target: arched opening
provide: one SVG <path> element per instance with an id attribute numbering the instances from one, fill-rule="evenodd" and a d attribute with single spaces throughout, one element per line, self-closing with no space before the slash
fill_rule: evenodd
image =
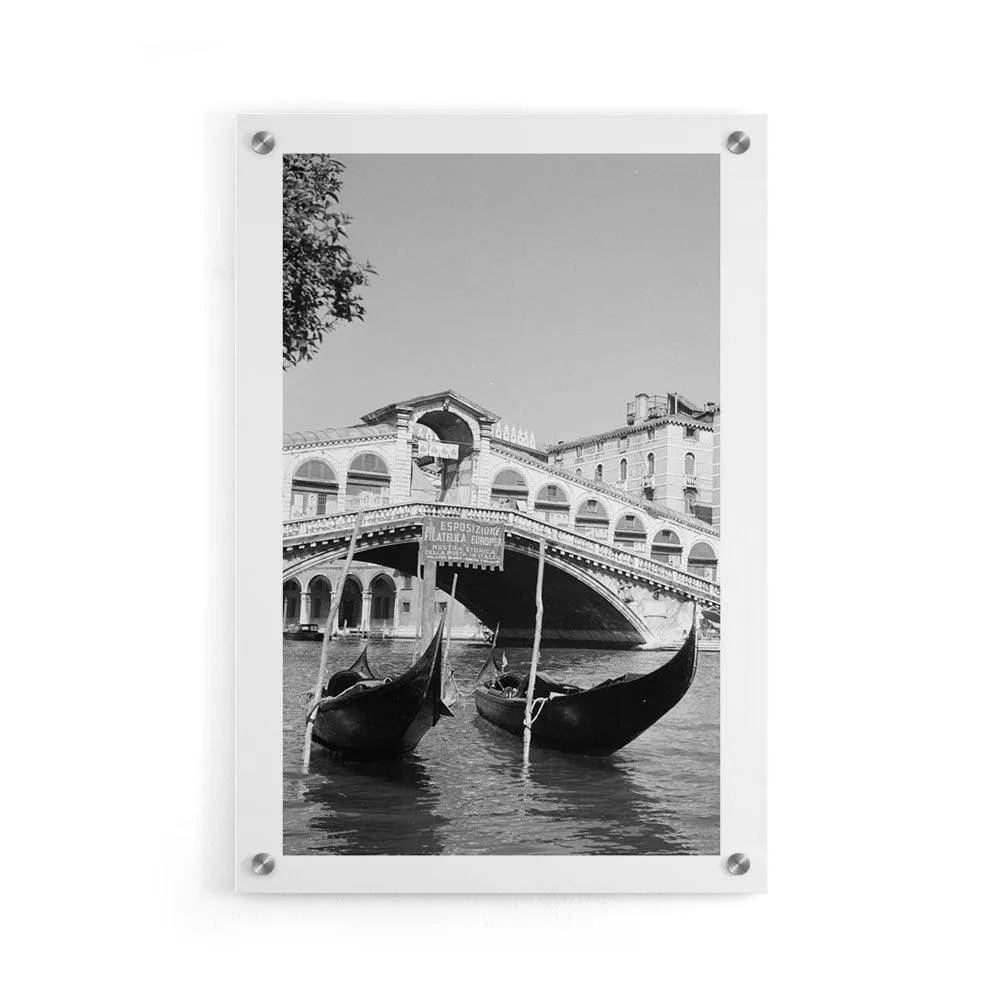
<path id="1" fill-rule="evenodd" d="M 392 579 L 385 575 L 380 575 L 372 581 L 371 592 L 370 630 L 375 631 L 387 631 L 393 628 L 395 614 L 396 588 Z"/>
<path id="2" fill-rule="evenodd" d="M 475 442 L 471 426 L 453 411 L 441 409 L 427 412 L 417 420 L 413 434 L 412 493 L 431 492 L 437 501 L 471 502 L 472 465 Z"/>
<path id="3" fill-rule="evenodd" d="M 346 489 L 347 507 L 352 510 L 361 507 L 377 506 L 384 503 L 389 493 L 391 479 L 386 462 L 379 456 L 373 453 L 362 453 L 352 460 L 347 476 Z"/>
<path id="4" fill-rule="evenodd" d="M 293 475 L 290 513 L 291 517 L 321 516 L 335 511 L 337 507 L 338 485 L 335 472 L 329 464 L 319 459 L 311 459 L 301 464 Z"/>
<path id="5" fill-rule="evenodd" d="M 528 490 L 526 480 L 522 474 L 513 469 L 506 469 L 498 473 L 494 479 L 491 490 L 491 502 L 493 506 L 523 510 L 527 510 Z"/>
<path id="6" fill-rule="evenodd" d="M 718 560 L 711 546 L 704 542 L 698 542 L 691 549 L 688 556 L 687 570 L 691 573 L 713 581 L 717 580 L 717 570 Z"/>
<path id="7" fill-rule="evenodd" d="M 623 483 L 627 481 L 628 477 L 628 464 L 627 459 L 622 458 L 620 462 L 619 481 Z"/>
<path id="8" fill-rule="evenodd" d="M 308 587 L 309 605 L 309 621 L 313 623 L 325 623 L 329 615 L 332 595 L 331 585 L 328 579 L 322 576 L 317 576 L 311 580 Z"/>
<path id="9" fill-rule="evenodd" d="M 343 629 L 357 629 L 361 627 L 362 607 L 362 590 L 359 580 L 352 575 L 348 577 L 345 582 L 340 604 L 338 616 L 338 628 Z"/>
<path id="10" fill-rule="evenodd" d="M 300 608 L 301 588 L 297 580 L 292 579 L 284 582 L 282 590 L 283 608 L 283 621 L 286 627 L 298 623 Z"/>
<path id="11" fill-rule="evenodd" d="M 639 517 L 633 514 L 624 514 L 619 519 L 616 525 L 614 535 L 614 544 L 619 547 L 626 548 L 645 548 L 647 536 L 644 524 Z"/>
<path id="12" fill-rule="evenodd" d="M 655 475 L 655 457 L 653 453 L 649 453 L 647 456 L 647 476 L 652 477 Z"/>
<path id="13" fill-rule="evenodd" d="M 574 524 L 575 530 L 579 533 L 598 540 L 606 541 L 609 533 L 609 517 L 603 505 L 595 499 L 591 498 L 584 501 L 578 509 Z"/>
<path id="14" fill-rule="evenodd" d="M 682 549 L 679 537 L 674 531 L 667 529 L 662 529 L 654 536 L 651 548 L 651 559 L 666 565 L 681 566 Z"/>
<path id="15" fill-rule="evenodd" d="M 693 476 L 695 473 L 695 454 L 688 452 L 685 456 L 685 476 Z"/>
<path id="16" fill-rule="evenodd" d="M 562 526 L 568 526 L 570 522 L 570 509 L 568 496 L 563 488 L 555 484 L 549 484 L 542 487 L 535 500 L 535 512 L 537 517 L 550 523 Z"/>

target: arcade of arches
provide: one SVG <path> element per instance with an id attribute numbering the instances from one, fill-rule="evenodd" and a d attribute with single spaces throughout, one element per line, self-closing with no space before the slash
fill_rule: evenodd
<path id="1" fill-rule="evenodd" d="M 415 633 L 419 611 L 417 583 L 413 576 L 372 564 L 354 562 L 345 584 L 338 614 L 338 630 L 350 632 L 391 634 L 405 637 Z M 343 564 L 335 563 L 328 566 L 320 566 L 303 574 L 304 583 L 294 577 L 283 584 L 283 623 L 285 633 L 294 637 L 296 633 L 320 630 L 326 625 L 333 591 Z M 473 613 L 456 603 L 452 633 L 459 638 L 479 637 L 482 633 L 482 625 Z M 449 595 L 439 590 L 435 600 L 440 611 L 445 607 Z"/>

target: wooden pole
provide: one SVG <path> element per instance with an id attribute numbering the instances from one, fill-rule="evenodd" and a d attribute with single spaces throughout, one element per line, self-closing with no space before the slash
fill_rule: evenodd
<path id="1" fill-rule="evenodd" d="M 453 622 L 455 595 L 458 577 L 458 573 L 454 572 L 448 610 L 442 673 L 442 700 L 446 706 L 450 707 L 459 697 L 458 687 L 449 665 L 450 646 Z"/>
<path id="2" fill-rule="evenodd" d="M 422 651 L 425 639 L 429 644 L 435 633 L 435 621 L 436 615 L 435 600 L 437 589 L 437 564 L 435 559 L 424 559 L 424 573 L 421 598 L 421 633 L 417 648 Z"/>
<path id="3" fill-rule="evenodd" d="M 542 595 L 546 545 L 544 539 L 539 541 L 539 552 L 536 588 L 536 618 L 532 653 L 526 698 L 523 737 L 523 765 L 527 766 L 529 758 L 532 718 L 533 696 L 538 664 L 543 618 L 543 602 Z"/>
<path id="4" fill-rule="evenodd" d="M 310 716 L 306 726 L 303 753 L 303 773 L 308 773 L 311 753 L 311 742 L 315 707 L 321 698 L 328 660 L 330 640 L 339 619 L 339 609 L 347 576 L 351 565 L 362 522 L 364 510 L 358 510 L 342 572 L 338 581 L 336 591 L 331 600 L 331 605 L 325 627 L 316 682 L 311 703 Z"/>
<path id="5" fill-rule="evenodd" d="M 413 651 L 410 665 L 415 665 L 418 659 L 422 634 L 423 610 L 423 544 L 422 539 L 418 549 L 417 569 L 416 576 L 417 583 L 416 612 L 414 626 L 415 630 Z"/>

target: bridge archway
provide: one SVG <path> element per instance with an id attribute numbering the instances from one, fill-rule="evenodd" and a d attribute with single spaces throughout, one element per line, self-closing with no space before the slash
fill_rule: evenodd
<path id="1" fill-rule="evenodd" d="M 414 435 L 417 466 L 430 473 L 432 480 L 440 483 L 440 500 L 467 501 L 472 498 L 455 493 L 460 489 L 470 486 L 472 481 L 472 465 L 476 442 L 474 431 L 467 419 L 453 410 L 444 408 L 426 411 L 416 421 Z M 457 446 L 458 455 L 456 459 L 419 455 L 419 443 L 421 439 Z"/>
<path id="2" fill-rule="evenodd" d="M 299 621 L 301 593 L 301 586 L 296 579 L 284 580 L 282 591 L 283 607 L 283 620 L 286 626 L 295 624 Z"/>
<path id="3" fill-rule="evenodd" d="M 528 495 L 528 488 L 525 476 L 515 468 L 505 468 L 495 475 L 491 489 L 491 502 L 493 506 L 517 509 L 523 511 L 527 509 Z"/>
<path id="4" fill-rule="evenodd" d="M 588 497 L 582 501 L 577 510 L 574 522 L 574 530 L 583 535 L 602 541 L 607 541 L 610 527 L 610 520 L 606 509 L 602 502 L 593 497 Z"/>
<path id="5" fill-rule="evenodd" d="M 673 530 L 664 529 L 657 532 L 652 541 L 651 558 L 656 561 L 671 566 L 680 566 L 682 561 L 682 548 L 679 536 Z"/>
<path id="6" fill-rule="evenodd" d="M 718 559 L 712 547 L 707 542 L 697 542 L 692 547 L 688 555 L 687 564 L 687 571 L 691 573 L 713 581 L 717 580 Z"/>
<path id="7" fill-rule="evenodd" d="M 351 629 L 360 628 L 362 615 L 362 587 L 360 579 L 351 573 L 345 581 L 338 614 L 338 627 L 344 629 Z"/>
<path id="8" fill-rule="evenodd" d="M 619 518 L 615 527 L 613 543 L 620 548 L 645 549 L 647 542 L 647 533 L 645 525 L 641 518 L 636 514 L 626 513 Z"/>
<path id="9" fill-rule="evenodd" d="M 309 607 L 309 621 L 314 623 L 325 622 L 329 615 L 332 596 L 332 589 L 329 579 L 322 575 L 317 575 L 310 580 L 308 587 Z"/>
<path id="10" fill-rule="evenodd" d="M 355 456 L 349 465 L 345 492 L 349 509 L 385 502 L 389 494 L 391 478 L 387 463 L 379 454 L 365 451 Z"/>
<path id="11" fill-rule="evenodd" d="M 322 516 L 329 512 L 336 511 L 339 486 L 335 470 L 329 462 L 321 459 L 309 459 L 299 465 L 293 475 L 291 486 L 290 517 Z"/>
<path id="12" fill-rule="evenodd" d="M 542 641 L 547 645 L 560 644 L 635 647 L 651 640 L 651 634 L 641 615 L 641 607 L 625 598 L 618 580 L 593 573 L 591 566 L 550 548 L 543 580 L 543 598 L 546 607 Z M 503 572 L 453 567 L 443 564 L 438 567 L 438 587 L 447 593 L 457 572 L 456 599 L 492 629 L 500 621 L 502 641 L 514 645 L 530 645 L 533 636 L 535 609 L 534 593 L 537 574 L 537 541 L 516 534 L 508 536 Z M 409 574 L 415 574 L 419 535 L 401 538 L 398 533 L 361 536 L 355 554 L 364 561 Z M 286 574 L 302 573 L 332 557 L 332 550 L 309 546 L 300 560 L 293 559 L 286 564 Z M 373 585 L 371 616 L 374 628 L 377 595 Z M 346 539 L 337 539 L 338 552 L 346 547 Z M 388 606 L 377 609 L 388 616 Z M 382 594 L 389 597 L 387 585 Z"/>

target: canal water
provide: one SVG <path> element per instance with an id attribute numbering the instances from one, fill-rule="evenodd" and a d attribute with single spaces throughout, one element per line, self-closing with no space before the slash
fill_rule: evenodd
<path id="1" fill-rule="evenodd" d="M 717 854 L 719 850 L 719 653 L 702 652 L 693 685 L 683 700 L 651 729 L 609 758 L 585 758 L 533 746 L 527 776 L 522 770 L 520 740 L 479 718 L 471 694 L 472 682 L 490 651 L 453 642 L 450 656 L 459 688 L 466 693 L 452 708 L 454 719 L 443 718 L 402 761 L 376 764 L 345 762 L 314 746 L 310 775 L 300 774 L 307 693 L 315 682 L 321 643 L 284 641 L 284 854 L 399 855 L 478 854 Z M 671 653 L 543 648 L 541 669 L 555 678 L 586 686 L 625 672 L 647 672 L 664 663 Z M 412 641 L 386 641 L 371 644 L 368 658 L 378 676 L 399 673 L 410 665 Z M 351 665 L 364 644 L 357 639 L 336 639 L 331 649 L 331 671 Z M 530 662 L 530 649 L 507 650 L 509 663 L 516 670 Z"/>

